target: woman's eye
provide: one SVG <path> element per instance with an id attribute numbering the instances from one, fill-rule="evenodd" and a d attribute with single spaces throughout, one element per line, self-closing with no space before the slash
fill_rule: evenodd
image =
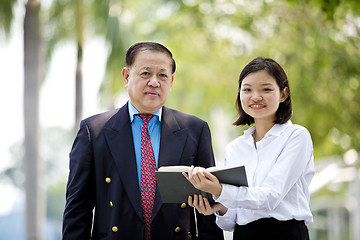
<path id="1" fill-rule="evenodd" d="M 244 88 L 244 89 L 241 90 L 245 92 L 250 92 L 252 90 L 248 88 Z"/>
<path id="2" fill-rule="evenodd" d="M 269 88 L 265 88 L 264 90 L 263 88 L 263 91 L 268 92 L 268 91 L 272 91 L 273 90 Z"/>

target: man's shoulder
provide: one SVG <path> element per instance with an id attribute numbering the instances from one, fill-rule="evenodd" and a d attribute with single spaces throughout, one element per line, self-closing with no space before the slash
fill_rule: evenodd
<path id="1" fill-rule="evenodd" d="M 89 117 L 83 120 L 86 122 L 93 125 L 94 124 L 106 123 L 110 119 L 120 110 L 118 109 L 115 109 L 111 110 L 96 114 Z"/>
<path id="2" fill-rule="evenodd" d="M 89 130 L 95 134 L 95 136 L 98 136 L 99 134 L 106 125 L 111 125 L 111 119 L 114 119 L 114 116 L 121 110 L 119 109 L 115 109 L 100 113 L 89 117 L 83 120 L 83 124 L 84 123 L 88 126 Z"/>

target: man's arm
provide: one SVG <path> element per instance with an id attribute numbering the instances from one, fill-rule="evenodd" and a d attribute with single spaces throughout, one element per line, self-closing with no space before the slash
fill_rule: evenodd
<path id="1" fill-rule="evenodd" d="M 93 157 L 92 146 L 89 128 L 83 120 L 80 125 L 80 129 L 74 142 L 70 155 L 70 169 L 66 192 L 66 204 L 63 219 L 63 233 L 62 240 L 85 239 L 90 240 L 92 223 L 92 211 L 94 207 L 95 199 L 95 191 Z"/>

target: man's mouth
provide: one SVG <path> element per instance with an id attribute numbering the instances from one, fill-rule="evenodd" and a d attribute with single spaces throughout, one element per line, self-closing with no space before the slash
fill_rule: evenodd
<path id="1" fill-rule="evenodd" d="M 145 92 L 146 95 L 153 96 L 159 96 L 159 93 L 151 91 L 147 91 L 149 92 Z"/>

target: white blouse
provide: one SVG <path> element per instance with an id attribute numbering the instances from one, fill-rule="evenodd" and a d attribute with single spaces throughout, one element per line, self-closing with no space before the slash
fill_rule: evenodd
<path id="1" fill-rule="evenodd" d="M 291 220 L 289 219 L 304 220 L 306 224 L 314 221 L 309 207 L 310 195 L 308 187 L 314 175 L 313 147 L 310 134 L 306 128 L 293 124 L 290 120 L 283 124 L 275 124 L 265 135 L 263 139 L 256 143 L 256 149 L 252 135 L 255 130 L 255 125 L 245 131 L 243 135 L 235 139 L 227 145 L 225 153 L 225 165 L 230 166 L 241 165 L 245 166 L 249 187 L 240 187 L 224 184 L 221 195 L 215 201 L 221 203 L 228 208 L 227 214 L 221 216 L 217 214 L 217 225 L 224 230 L 231 231 L 234 229 L 236 224 L 243 225 L 262 218 L 272 217 L 279 220 Z"/>

